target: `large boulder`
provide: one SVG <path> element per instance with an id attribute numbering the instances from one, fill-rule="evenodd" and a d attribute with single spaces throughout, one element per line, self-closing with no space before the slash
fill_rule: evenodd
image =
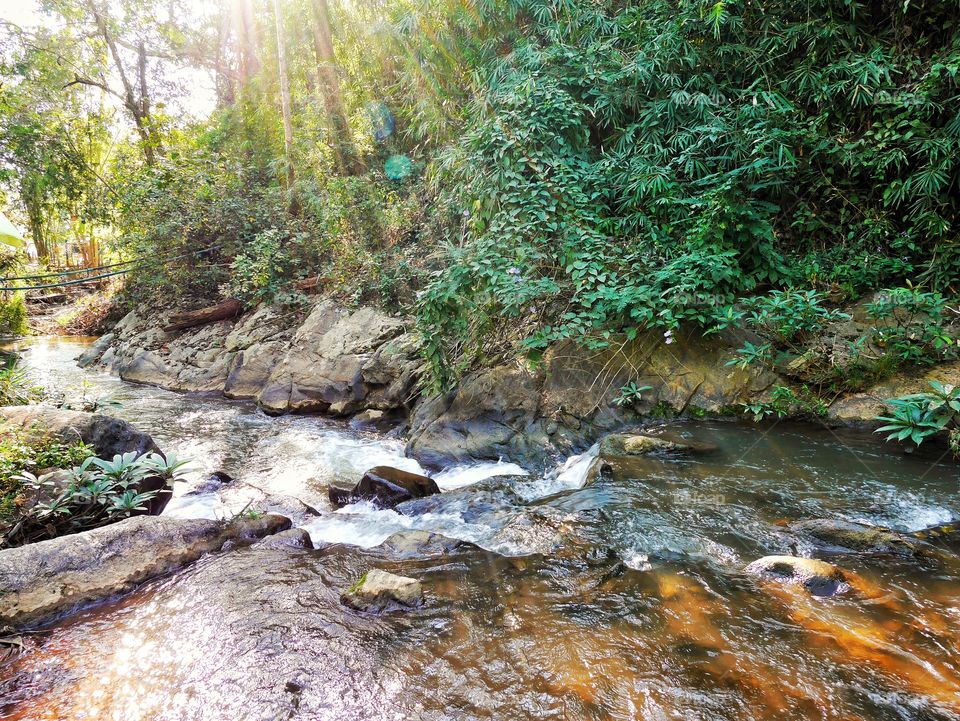
<path id="1" fill-rule="evenodd" d="M 381 613 L 388 610 L 401 610 L 420 606 L 423 601 L 423 591 L 420 582 L 415 579 L 396 575 L 377 569 L 370 569 L 357 584 L 341 595 L 341 602 L 353 609 L 371 613 Z"/>
<path id="2" fill-rule="evenodd" d="M 419 366 L 414 339 L 406 330 L 406 322 L 369 308 L 350 311 L 327 299 L 320 299 L 297 330 L 285 355 L 277 364 L 258 396 L 259 405 L 268 413 L 302 412 L 321 412 L 333 415 L 349 415 L 368 408 L 387 410 L 406 406 L 415 382 Z"/>
<path id="3" fill-rule="evenodd" d="M 82 355 L 85 366 L 98 361 L 117 372 L 124 379 L 180 391 L 219 392 L 231 398 L 255 399 L 267 413 L 312 412 L 343 416 L 369 409 L 388 411 L 404 409 L 411 400 L 420 365 L 415 337 L 407 331 L 407 322 L 370 308 L 346 309 L 330 299 L 318 298 L 306 315 L 264 305 L 245 315 L 179 331 L 164 331 L 172 310 L 149 316 L 130 313 L 115 327 L 108 341 L 106 336 Z"/>
<path id="4" fill-rule="evenodd" d="M 81 440 L 94 448 L 99 457 L 109 458 L 115 455 L 133 452 L 139 455 L 151 452 L 158 454 L 159 450 L 149 435 L 140 431 L 125 421 L 108 416 L 39 405 L 0 407 L 0 430 L 4 427 L 21 431 L 34 438 L 52 437 L 67 442 Z"/>
<path id="5" fill-rule="evenodd" d="M 441 493 L 435 481 L 428 477 L 386 466 L 377 466 L 367 471 L 356 485 L 349 491 L 341 485 L 333 483 L 328 488 L 329 499 L 334 506 L 338 507 L 361 500 L 368 500 L 383 508 L 391 508 L 402 502 Z"/>
<path id="6" fill-rule="evenodd" d="M 153 516 L 138 516 L 104 527 L 12 549 L 0 551 L 0 622 L 19 627 L 37 623 L 86 603 L 124 592 L 149 579 L 166 573 L 196 560 L 206 553 L 219 550 L 229 541 L 252 541 L 289 528 L 290 520 L 282 516 L 269 514 L 256 519 L 239 518 L 227 523 L 210 520 L 187 520 Z"/>
<path id="7" fill-rule="evenodd" d="M 522 368 L 500 366 L 469 375 L 452 393 L 422 401 L 417 407 L 412 418 L 408 452 L 430 466 L 440 467 L 449 463 L 473 460 L 498 460 L 503 457 L 517 459 L 527 456 L 531 443 L 544 455 L 548 452 L 546 435 L 536 425 L 540 401 L 541 374 Z"/>
<path id="8" fill-rule="evenodd" d="M 750 563 L 745 569 L 746 573 L 777 582 L 801 585 L 814 596 L 832 596 L 846 588 L 845 576 L 841 570 L 831 564 L 821 560 L 789 556 L 767 556 Z"/>
<path id="9" fill-rule="evenodd" d="M 550 456 L 569 455 L 607 433 L 634 421 L 660 404 L 681 412 L 691 409 L 718 413 L 740 404 L 763 399 L 778 377 L 769 371 L 757 369 L 744 370 L 726 365 L 732 349 L 757 338 L 736 330 L 705 338 L 691 331 L 667 347 L 661 334 L 651 331 L 629 343 L 590 353 L 572 343 L 560 343 L 550 348 L 536 369 L 517 362 L 467 374 L 456 388 L 444 395 L 420 399 L 411 418 L 409 453 L 428 466 L 440 467 L 451 462 L 505 458 L 529 466 L 540 465 Z M 633 408 L 616 404 L 622 388 L 630 383 L 650 386 Z"/>

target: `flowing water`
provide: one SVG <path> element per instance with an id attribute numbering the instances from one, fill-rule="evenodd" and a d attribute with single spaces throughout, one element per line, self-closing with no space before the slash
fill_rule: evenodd
<path id="1" fill-rule="evenodd" d="M 107 396 L 120 404 L 106 409 L 151 433 L 162 449 L 195 459 L 195 472 L 165 512 L 186 516 L 224 516 L 250 503 L 285 508 L 309 531 L 319 550 L 244 548 L 216 554 L 128 595 L 67 617 L 29 639 L 29 650 L 0 669 L 0 719 L 418 720 L 527 719 L 960 719 L 960 564 L 947 555 L 936 563 L 851 554 L 830 558 L 859 579 L 855 590 L 820 599 L 799 588 L 763 582 L 742 572 L 745 565 L 763 554 L 811 554 L 815 550 L 785 527 L 793 519 L 842 518 L 912 531 L 960 516 L 957 466 L 941 458 L 907 456 L 862 434 L 807 427 L 710 422 L 682 424 L 680 431 L 721 448 L 711 456 L 638 461 L 627 472 L 585 483 L 591 453 L 570 459 L 545 475 L 528 474 L 505 461 L 448 469 L 437 477 L 444 493 L 397 513 L 357 504 L 333 513 L 324 499 L 328 480 L 384 463 L 419 471 L 416 462 L 403 457 L 403 442 L 314 417 L 267 418 L 248 403 L 171 393 L 77 370 L 71 360 L 82 348 L 78 342 L 38 340 L 29 345 L 24 359 L 39 379 L 71 396 Z M 420 610 L 374 617 L 348 611 L 338 595 L 372 566 L 421 579 L 428 601 Z M 441 557 L 394 560 L 377 546 L 392 533 L 414 527 L 472 542 Z M 206 472 L 223 469 L 238 479 L 219 490 L 198 489 Z"/>

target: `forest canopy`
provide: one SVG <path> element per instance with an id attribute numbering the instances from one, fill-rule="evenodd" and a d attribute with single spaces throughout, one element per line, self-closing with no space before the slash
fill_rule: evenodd
<path id="1" fill-rule="evenodd" d="M 960 19 L 955 2 L 854 2 L 847 0 L 708 2 L 557 0 L 222 0 L 45 0 L 37 27 L 2 26 L 0 101 L 0 179 L 8 210 L 26 223 L 41 263 L 146 258 L 124 287 L 127 301 L 238 298 L 245 303 L 301 303 L 295 284 L 310 277 L 348 303 L 372 302 L 416 316 L 435 385 L 443 386 L 492 354 L 522 350 L 533 356 L 561 338 L 597 345 L 649 328 L 716 327 L 737 300 L 779 289 L 810 289 L 838 302 L 904 284 L 942 294 L 955 293 L 960 271 L 957 216 L 960 205 Z M 200 77 L 209 78 L 211 110 L 192 114 Z"/>

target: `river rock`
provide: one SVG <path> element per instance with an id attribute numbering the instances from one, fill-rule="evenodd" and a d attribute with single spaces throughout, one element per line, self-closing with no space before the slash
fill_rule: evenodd
<path id="1" fill-rule="evenodd" d="M 802 585 L 814 596 L 833 596 L 845 587 L 845 577 L 841 570 L 829 563 L 820 560 L 790 556 L 766 556 L 751 563 L 745 568 L 746 573 L 777 581 Z"/>
<path id="2" fill-rule="evenodd" d="M 251 541 L 289 528 L 290 520 L 282 516 L 268 514 L 256 519 L 240 518 L 227 523 L 209 520 L 188 520 L 154 516 L 137 516 L 100 528 L 7 550 L 0 551 L 0 622 L 20 627 L 34 624 L 83 604 L 129 590 L 148 579 L 164 574 L 196 560 L 206 553 L 219 550 L 229 541 Z"/>
<path id="3" fill-rule="evenodd" d="M 462 541 L 427 531 L 414 530 L 400 532 L 393 534 L 377 547 L 376 551 L 393 560 L 425 559 L 446 556 L 464 547 L 472 545 Z"/>
<path id="4" fill-rule="evenodd" d="M 733 349 L 756 337 L 734 330 L 705 338 L 693 332 L 684 334 L 667 348 L 660 333 L 649 332 L 629 343 L 590 353 L 570 342 L 554 344 L 535 369 L 517 361 L 467 374 L 455 389 L 445 394 L 420 399 L 412 415 L 408 454 L 433 468 L 454 462 L 506 458 L 529 467 L 541 465 L 548 457 L 576 453 L 606 433 L 633 423 L 660 403 L 681 412 L 692 407 L 709 412 L 721 412 L 739 404 L 764 399 L 768 388 L 777 382 L 777 375 L 761 369 L 743 370 L 726 365 Z M 632 382 L 652 387 L 633 408 L 616 404 L 621 388 Z"/>
<path id="5" fill-rule="evenodd" d="M 134 426 L 122 420 L 103 415 L 63 409 L 40 405 L 0 407 L 0 426 L 27 432 L 29 436 L 36 438 L 55 437 L 66 442 L 80 440 L 92 446 L 100 457 L 111 458 L 115 455 L 133 452 L 139 455 L 152 452 L 160 452 L 150 436 L 137 430 Z"/>
<path id="6" fill-rule="evenodd" d="M 812 519 L 791 524 L 790 529 L 811 539 L 825 550 L 835 552 L 852 551 L 856 552 L 905 556 L 925 556 L 932 550 L 929 545 L 915 537 L 880 527 L 834 519 Z"/>
<path id="7" fill-rule="evenodd" d="M 599 449 L 601 457 L 657 454 L 666 453 L 698 454 L 707 453 L 717 450 L 716 446 L 709 444 L 689 441 L 674 434 L 663 433 L 651 434 L 627 433 L 617 433 L 607 435 L 601 440 Z"/>
<path id="8" fill-rule="evenodd" d="M 335 481 L 328 486 L 328 495 L 332 504 L 337 507 L 361 500 L 368 500 L 383 508 L 391 508 L 404 501 L 440 493 L 440 489 L 434 481 L 428 477 L 386 466 L 379 466 L 368 470 L 354 487 L 348 491 L 344 485 Z"/>
<path id="9" fill-rule="evenodd" d="M 268 413 L 303 412 L 322 412 L 334 415 L 349 415 L 368 408 L 388 410 L 405 406 L 416 379 L 419 362 L 414 337 L 406 332 L 406 323 L 369 307 L 350 311 L 328 299 L 319 299 L 308 316 L 296 331 L 289 349 L 274 369 L 258 397 L 259 404 Z"/>
<path id="10" fill-rule="evenodd" d="M 99 338 L 77 358 L 77 365 L 82 368 L 86 368 L 96 363 L 111 346 L 115 338 L 114 333 L 107 333 Z"/>
<path id="11" fill-rule="evenodd" d="M 308 532 L 301 528 L 290 528 L 273 535 L 268 536 L 254 544 L 256 548 L 284 548 L 313 549 L 314 545 Z"/>
<path id="12" fill-rule="evenodd" d="M 417 607 L 423 603 L 423 589 L 418 580 L 393 574 L 377 569 L 370 569 L 357 584 L 341 596 L 341 602 L 353 609 L 373 613 Z"/>

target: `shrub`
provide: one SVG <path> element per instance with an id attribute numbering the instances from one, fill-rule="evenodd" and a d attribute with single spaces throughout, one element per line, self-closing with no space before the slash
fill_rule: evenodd
<path id="1" fill-rule="evenodd" d="M 873 331 L 873 342 L 891 354 L 903 365 L 929 364 L 956 353 L 956 343 L 945 328 L 945 313 L 948 301 L 941 293 L 924 291 L 914 287 L 905 287 L 881 291 L 876 300 L 866 306 L 867 316 L 876 322 Z"/>
<path id="2" fill-rule="evenodd" d="M 909 441 L 918 446 L 927 438 L 942 433 L 947 434 L 951 448 L 956 456 L 960 457 L 957 446 L 958 434 L 960 427 L 960 388 L 930 380 L 930 391 L 907 395 L 886 401 L 893 408 L 889 416 L 878 416 L 877 420 L 886 422 L 876 432 L 890 432 L 886 440 Z"/>
<path id="3" fill-rule="evenodd" d="M 9 518 L 16 511 L 16 499 L 23 484 L 20 478 L 26 472 L 34 473 L 51 468 L 57 469 L 68 468 L 83 462 L 88 457 L 93 455 L 93 449 L 81 441 L 66 443 L 49 437 L 31 441 L 26 434 L 6 430 L 0 440 L 0 519 Z"/>
<path id="4" fill-rule="evenodd" d="M 134 453 L 113 456 L 112 461 L 89 456 L 72 469 L 70 483 L 50 501 L 39 503 L 22 514 L 5 532 L 0 540 L 0 547 L 17 546 L 105 525 L 145 510 L 158 491 L 139 491 L 140 482 L 149 477 L 158 477 L 168 484 L 172 484 L 181 474 L 181 470 L 187 462 L 179 460 L 171 454 L 165 458 L 157 454 L 138 456 Z M 36 490 L 41 490 L 44 484 L 32 472 L 24 471 L 15 480 Z"/>
<path id="5" fill-rule="evenodd" d="M 9 405 L 25 405 L 34 401 L 41 400 L 44 396 L 44 391 L 32 381 L 24 369 L 17 365 L 17 359 L 15 355 L 5 355 L 0 352 L 0 406 Z"/>
<path id="6" fill-rule="evenodd" d="M 0 337 L 9 336 L 19 336 L 26 335 L 29 331 L 27 323 L 27 311 L 22 293 L 17 292 L 5 300 L 0 297 Z"/>
<path id="7" fill-rule="evenodd" d="M 954 192 L 960 172 L 960 122 L 953 111 L 958 53 L 955 7 L 943 1 L 925 5 L 921 23 L 913 5 L 815 0 L 814 4 L 701 2 L 594 3 L 578 0 L 517 0 L 491 6 L 497 41 L 477 42 L 476 102 L 466 106 L 464 133 L 435 163 L 436 211 L 448 232 L 444 256 L 419 304 L 418 313 L 436 386 L 448 382 L 500 342 L 538 352 L 546 343 L 567 337 L 602 346 L 614 334 L 636 333 L 638 328 L 689 323 L 710 327 L 719 309 L 762 287 L 792 288 L 805 281 L 824 290 L 836 285 L 857 293 L 914 276 L 941 290 L 960 277 L 956 244 L 960 197 Z"/>

